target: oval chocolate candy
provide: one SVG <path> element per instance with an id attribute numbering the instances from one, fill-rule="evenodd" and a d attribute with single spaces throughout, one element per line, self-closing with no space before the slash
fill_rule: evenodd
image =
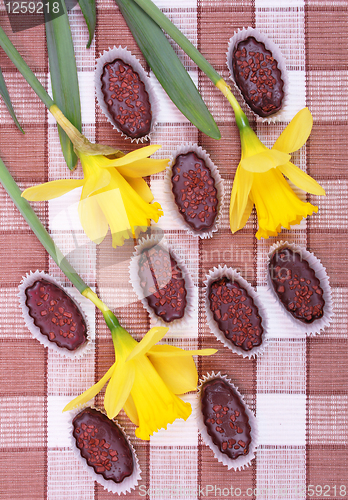
<path id="1" fill-rule="evenodd" d="M 101 90 L 103 94 L 104 100 L 113 122 L 120 131 L 132 138 L 140 138 L 146 136 L 151 131 L 152 114 L 149 96 L 144 83 L 137 72 L 133 70 L 132 66 L 119 59 L 117 59 L 104 66 L 101 78 Z"/>
<path id="2" fill-rule="evenodd" d="M 171 179 L 174 198 L 179 211 L 187 224 L 196 232 L 208 230 L 212 227 L 216 219 L 218 203 L 217 190 L 215 186 L 215 182 L 210 169 L 202 158 L 198 157 L 195 152 L 191 152 L 178 155 L 172 168 L 172 175 Z"/>
<path id="3" fill-rule="evenodd" d="M 236 459 L 240 456 L 248 455 L 251 442 L 251 429 L 248 416 L 244 404 L 236 390 L 224 380 L 220 378 L 216 378 L 206 382 L 203 386 L 201 392 L 201 408 L 206 429 L 214 444 L 218 447 L 219 451 L 232 459 Z"/>
<path id="4" fill-rule="evenodd" d="M 239 42 L 233 51 L 232 60 L 233 73 L 236 83 L 240 90 L 245 100 L 252 110 L 258 115 L 262 117 L 267 117 L 275 113 L 281 109 L 284 96 L 284 82 L 278 64 L 271 51 L 267 50 L 264 43 L 257 41 L 254 37 L 251 36 Z"/>
<path id="5" fill-rule="evenodd" d="M 75 416 L 73 420 L 73 435 L 76 441 L 76 445 L 79 450 L 81 455 L 86 461 L 87 465 L 93 468 L 96 474 L 101 474 L 107 480 L 111 480 L 117 483 L 121 483 L 124 479 L 132 474 L 134 469 L 133 455 L 130 447 L 123 433 L 115 423 L 102 413 L 92 408 L 86 408 Z"/>
<path id="6" fill-rule="evenodd" d="M 179 265 L 172 254 L 161 246 L 157 245 L 154 247 L 144 250 L 139 257 L 139 266 L 138 273 L 140 280 L 140 284 L 149 306 L 153 309 L 154 313 L 164 321 L 169 322 L 183 317 L 187 303 L 186 296 L 187 294 L 183 272 Z"/>
<path id="7" fill-rule="evenodd" d="M 276 294 L 282 304 L 293 317 L 302 322 L 308 324 L 323 317 L 325 302 L 323 296 L 323 290 L 320 285 L 320 281 L 316 276 L 315 272 L 310 266 L 307 260 L 303 258 L 300 251 L 295 251 L 288 247 L 284 247 L 275 251 L 270 260 L 269 267 L 269 276 Z"/>
<path id="8" fill-rule="evenodd" d="M 87 341 L 87 328 L 86 323 L 80 311 L 75 303 L 63 289 L 44 279 L 41 279 L 36 281 L 30 286 L 25 289 L 26 300 L 25 303 L 28 308 L 29 314 L 33 320 L 35 325 L 39 328 L 42 335 L 46 336 L 48 340 L 60 347 L 71 351 L 75 350 Z"/>
<path id="9" fill-rule="evenodd" d="M 233 281 L 225 277 L 219 279 L 211 282 L 208 289 L 208 296 L 210 309 L 217 324 L 219 329 L 232 344 L 246 352 L 257 346 L 261 345 L 263 332 L 262 321 L 258 308 L 255 304 L 253 299 L 243 287 L 237 281 Z"/>

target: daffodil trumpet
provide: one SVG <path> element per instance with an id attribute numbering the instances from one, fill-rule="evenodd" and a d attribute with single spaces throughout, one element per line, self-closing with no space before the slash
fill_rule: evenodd
<path id="1" fill-rule="evenodd" d="M 0 157 L 0 181 L 22 215 L 38 239 L 63 272 L 84 297 L 90 300 L 96 307 L 100 309 L 111 332 L 115 351 L 115 362 L 100 381 L 66 406 L 65 411 L 90 400 L 98 393 L 109 379 L 104 401 L 105 410 L 110 418 L 115 417 L 123 407 L 127 415 L 138 427 L 135 434 L 142 439 L 148 439 L 153 433 L 180 418 L 187 419 L 192 411 L 190 405 L 177 396 L 196 389 L 198 378 L 196 367 L 192 355 L 210 355 L 216 353 L 215 349 L 189 351 L 168 345 L 156 345 L 166 333 L 168 328 L 152 328 L 139 343 L 120 325 L 116 317 L 97 295 L 84 281 L 62 254 L 28 202 L 21 195 L 21 191 L 4 164 Z"/>

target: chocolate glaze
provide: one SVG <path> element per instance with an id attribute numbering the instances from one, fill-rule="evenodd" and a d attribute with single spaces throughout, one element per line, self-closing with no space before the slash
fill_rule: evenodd
<path id="1" fill-rule="evenodd" d="M 278 63 L 274 58 L 271 51 L 267 50 L 264 43 L 257 41 L 254 37 L 251 36 L 238 43 L 233 52 L 232 59 L 232 65 L 234 77 L 237 84 L 243 95 L 246 102 L 255 113 L 262 117 L 266 117 L 275 113 L 281 109 L 284 96 L 283 88 L 284 84 L 281 76 L 281 72 L 278 68 Z"/>
<path id="2" fill-rule="evenodd" d="M 210 283 L 208 291 L 209 304 L 215 320 L 220 330 L 231 343 L 245 351 L 248 351 L 262 343 L 262 336 L 263 332 L 262 321 L 258 309 L 253 300 L 245 289 L 236 282 L 224 277 Z"/>
<path id="3" fill-rule="evenodd" d="M 149 249 L 144 250 L 139 259 L 139 269 L 138 273 L 140 280 L 140 284 L 149 305 L 153 310 L 156 315 L 166 322 L 170 322 L 183 317 L 187 303 L 186 298 L 187 293 L 182 270 L 175 259 L 169 252 L 159 245 L 157 245 Z"/>
<path id="4" fill-rule="evenodd" d="M 76 441 L 76 445 L 80 450 L 81 455 L 86 461 L 88 465 L 94 469 L 95 473 L 100 474 L 107 480 L 111 480 L 117 483 L 121 483 L 124 479 L 132 474 L 134 468 L 132 451 L 123 433 L 115 423 L 97 410 L 90 408 L 86 408 L 73 418 L 73 435 Z"/>
<path id="5" fill-rule="evenodd" d="M 210 170 L 206 165 L 204 160 L 200 158 L 193 152 L 178 155 L 172 170 L 172 189 L 176 204 L 180 212 L 187 223 L 194 231 L 201 231 L 209 229 L 213 226 L 217 215 L 217 208 L 218 204 L 217 191 L 215 187 L 215 182 Z"/>
<path id="6" fill-rule="evenodd" d="M 71 351 L 75 350 L 87 341 L 87 330 L 86 323 L 75 302 L 67 295 L 65 291 L 54 284 L 44 279 L 41 279 L 34 282 L 32 286 L 25 289 L 26 298 L 26 304 L 29 310 L 29 314 L 33 319 L 35 325 L 39 328 L 41 333 L 48 338 L 48 340 L 56 344 L 60 347 L 65 348 Z"/>
<path id="7" fill-rule="evenodd" d="M 118 129 L 127 135 L 132 138 L 139 138 L 145 136 L 150 132 L 152 119 L 151 106 L 145 86 L 138 73 L 134 71 L 131 65 L 125 63 L 121 59 L 117 59 L 104 66 L 101 78 L 102 85 L 101 89 L 109 112 L 112 117 L 114 122 Z"/>
<path id="8" fill-rule="evenodd" d="M 325 302 L 323 298 L 323 291 L 320 285 L 320 280 L 316 277 L 315 272 L 309 265 L 309 264 L 302 256 L 300 252 L 295 252 L 289 248 L 285 247 L 274 252 L 269 265 L 269 273 L 273 287 L 279 299 L 285 308 L 297 319 L 304 323 L 310 323 L 322 317 Z"/>
<path id="9" fill-rule="evenodd" d="M 221 379 L 217 378 L 209 381 L 205 383 L 202 389 L 202 410 L 204 422 L 208 433 L 222 454 L 226 454 L 229 458 L 234 459 L 249 453 L 249 446 L 251 442 L 251 429 L 244 405 L 236 391 L 228 383 Z"/>

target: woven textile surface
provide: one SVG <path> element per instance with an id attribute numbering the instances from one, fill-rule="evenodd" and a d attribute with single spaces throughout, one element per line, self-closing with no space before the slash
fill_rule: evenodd
<path id="1" fill-rule="evenodd" d="M 184 259 L 198 291 L 194 316 L 184 328 L 171 327 L 165 341 L 184 348 L 217 347 L 218 354 L 197 360 L 199 375 L 221 371 L 235 384 L 258 419 L 259 445 L 253 463 L 242 471 L 227 470 L 201 440 L 194 417 L 178 422 L 155 434 L 148 443 L 134 437 L 134 427 L 122 411 L 118 419 L 131 437 L 143 472 L 139 487 L 127 497 L 152 499 L 245 498 L 264 500 L 319 498 L 333 500 L 348 496 L 348 391 L 347 268 L 348 180 L 346 157 L 348 98 L 348 8 L 346 0 L 301 0 L 159 0 L 155 1 L 227 81 L 226 53 L 230 36 L 241 27 L 253 26 L 269 36 L 281 49 L 289 71 L 290 89 L 288 115 L 283 123 L 265 124 L 246 114 L 264 144 L 270 147 L 291 118 L 304 106 L 308 106 L 314 117 L 313 131 L 305 147 L 293 155 L 293 162 L 318 180 L 328 193 L 325 199 L 307 195 L 307 200 L 318 206 L 320 211 L 290 230 L 283 230 L 278 239 L 256 240 L 257 220 L 254 212 L 244 229 L 233 235 L 229 231 L 228 200 L 240 154 L 240 142 L 231 107 L 223 96 L 185 54 L 173 44 L 203 96 L 221 131 L 221 141 L 214 141 L 197 130 L 175 108 L 150 71 L 113 0 L 97 0 L 97 30 L 90 50 L 85 48 L 89 34 L 78 5 L 69 13 L 79 76 L 84 134 L 93 142 L 112 145 L 126 151 L 138 148 L 113 129 L 96 103 L 94 88 L 95 59 L 107 48 L 121 45 L 137 56 L 151 78 L 161 104 L 159 124 L 150 141 L 163 147 L 155 156 L 165 159 L 183 142 L 195 142 L 208 152 L 219 170 L 227 193 L 220 228 L 211 239 L 196 239 L 164 216 L 157 225 L 164 230 L 168 242 Z M 16 291 L 23 276 L 29 271 L 44 270 L 71 290 L 71 285 L 42 248 L 0 185 L 0 498 L 4 500 L 105 500 L 114 497 L 91 479 L 71 452 L 67 424 L 70 416 L 60 412 L 67 402 L 98 380 L 114 360 L 112 341 L 104 321 L 87 300 L 79 299 L 88 317 L 95 345 L 80 359 L 72 361 L 49 351 L 33 338 L 23 322 Z M 88 241 L 75 214 L 78 197 L 74 192 L 52 201 L 32 205 L 60 248 L 80 274 L 116 314 L 122 323 L 139 341 L 152 323 L 129 282 L 128 264 L 135 247 L 131 239 L 122 248 L 112 249 L 110 234 L 99 247 Z M 27 133 L 22 137 L 11 120 L 4 104 L 0 101 L 0 155 L 21 188 L 54 179 L 82 177 L 81 166 L 70 174 L 62 156 L 55 121 L 1 50 L 0 63 L 18 118 Z M 335 315 L 330 327 L 319 335 L 310 337 L 301 335 L 273 304 L 265 285 L 265 262 L 270 246 L 278 240 L 294 242 L 315 253 L 327 270 L 332 288 Z M 259 293 L 269 316 L 269 339 L 264 353 L 255 359 L 244 359 L 220 344 L 208 327 L 204 310 L 204 280 L 208 271 L 219 264 L 238 269 Z M 0 8 L 0 24 L 46 88 L 50 88 L 44 25 L 13 34 L 3 4 Z M 164 174 L 156 174 L 150 181 L 155 198 L 167 210 L 163 190 Z M 95 398 L 94 405 L 102 408 L 102 393 Z M 194 402 L 195 394 L 185 395 L 185 400 Z"/>

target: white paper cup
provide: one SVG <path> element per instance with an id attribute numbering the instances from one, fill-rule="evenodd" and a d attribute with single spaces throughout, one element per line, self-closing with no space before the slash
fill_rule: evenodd
<path id="1" fill-rule="evenodd" d="M 229 468 L 228 469 L 240 470 L 251 465 L 251 461 L 255 458 L 255 451 L 257 447 L 258 437 L 258 429 L 256 417 L 245 402 L 243 397 L 235 386 L 226 375 L 222 375 L 219 371 L 216 375 L 213 371 L 212 373 L 205 375 L 200 379 L 198 389 L 198 396 L 196 408 L 194 410 L 196 414 L 196 419 L 199 431 L 205 444 L 210 447 L 218 461 Z M 210 435 L 208 434 L 201 407 L 202 391 L 204 384 L 215 379 L 221 379 L 230 386 L 232 390 L 239 398 L 244 408 L 249 420 L 251 441 L 249 447 L 248 453 L 235 459 L 230 458 L 226 454 L 221 452 L 219 448 L 213 441 Z"/>
<path id="2" fill-rule="evenodd" d="M 217 168 L 206 151 L 196 144 L 188 143 L 181 145 L 172 155 L 172 160 L 167 168 L 165 172 L 165 181 L 164 185 L 165 201 L 165 210 L 174 221 L 183 229 L 187 231 L 190 235 L 204 239 L 212 237 L 214 232 L 218 231 L 221 217 L 224 194 L 223 183 L 222 179 Z M 218 204 L 217 207 L 217 214 L 213 225 L 209 228 L 196 231 L 187 223 L 182 215 L 179 211 L 175 201 L 172 189 L 172 169 L 177 157 L 182 154 L 186 154 L 190 152 L 193 152 L 205 162 L 206 167 L 208 167 L 214 180 L 217 193 Z"/>
<path id="3" fill-rule="evenodd" d="M 297 328 L 293 331 L 302 334 L 314 335 L 328 327 L 331 322 L 333 315 L 333 307 L 331 289 L 325 268 L 317 257 L 302 247 L 291 243 L 280 241 L 271 246 L 267 259 L 267 269 L 266 273 L 267 287 L 273 297 L 277 307 L 281 308 L 283 313 L 293 324 Z M 323 291 L 323 298 L 325 302 L 323 309 L 324 313 L 322 317 L 315 320 L 311 323 L 305 323 L 294 317 L 283 305 L 280 301 L 274 289 L 271 279 L 269 269 L 270 260 L 275 252 L 280 249 L 286 247 L 301 255 L 302 259 L 307 261 L 309 265 L 313 270 L 320 283 L 320 285 Z"/>
<path id="4" fill-rule="evenodd" d="M 268 328 L 267 313 L 258 295 L 250 284 L 241 276 L 239 272 L 226 266 L 222 267 L 220 265 L 210 270 L 204 282 L 205 288 L 205 310 L 209 327 L 219 341 L 220 341 L 233 352 L 244 357 L 252 358 L 263 353 L 267 344 Z M 248 351 L 246 351 L 239 347 L 233 344 L 233 342 L 226 337 L 219 327 L 210 308 L 210 304 L 208 294 L 211 283 L 223 277 L 225 277 L 233 282 L 235 282 L 245 289 L 248 294 L 253 301 L 258 310 L 258 313 L 261 319 L 261 323 L 263 330 L 262 337 L 262 341 L 260 345 L 254 347 Z"/>
<path id="5" fill-rule="evenodd" d="M 195 300 L 197 296 L 197 290 L 193 282 L 184 260 L 176 250 L 174 251 L 168 244 L 165 238 L 158 235 L 153 235 L 142 239 L 136 247 L 130 263 L 130 281 L 136 294 L 151 317 L 156 325 L 165 326 L 175 325 L 180 326 L 185 325 L 194 316 L 195 310 Z M 186 293 L 186 305 L 183 317 L 169 322 L 164 321 L 161 317 L 155 314 L 154 310 L 150 307 L 140 283 L 140 278 L 138 273 L 139 269 L 139 260 L 141 255 L 144 251 L 155 247 L 161 248 L 169 254 L 177 263 L 178 268 L 181 269 L 183 280 L 184 278 Z"/>
<path id="6" fill-rule="evenodd" d="M 104 51 L 97 60 L 95 74 L 95 88 L 97 100 L 100 107 L 110 123 L 123 137 L 137 143 L 147 141 L 151 139 L 151 135 L 154 131 L 157 124 L 159 113 L 159 101 L 156 96 L 154 89 L 148 77 L 138 59 L 125 48 L 113 46 L 114 47 Z M 146 91 L 148 94 L 151 107 L 151 112 L 152 116 L 150 132 L 145 136 L 138 138 L 129 137 L 126 133 L 120 130 L 112 115 L 111 115 L 105 102 L 103 93 L 101 89 L 101 78 L 103 71 L 105 65 L 116 60 L 116 59 L 120 59 L 125 63 L 131 66 L 138 75 L 145 86 Z"/>
<path id="7" fill-rule="evenodd" d="M 124 494 L 136 488 L 136 487 L 141 479 L 141 471 L 136 453 L 127 435 L 116 419 L 112 420 L 123 434 L 131 451 L 133 459 L 133 471 L 131 475 L 124 478 L 122 482 L 117 483 L 111 479 L 106 479 L 100 474 L 95 472 L 93 467 L 88 465 L 87 461 L 81 454 L 80 450 L 77 446 L 76 441 L 73 435 L 74 426 L 73 425 L 73 419 L 86 408 L 91 408 L 106 416 L 104 411 L 89 405 L 82 405 L 77 409 L 72 411 L 68 430 L 70 438 L 71 448 L 73 451 L 75 456 L 82 466 L 85 471 L 91 476 L 93 480 L 97 482 L 103 486 L 105 490 L 119 495 Z"/>
<path id="8" fill-rule="evenodd" d="M 263 33 L 253 28 L 249 27 L 241 29 L 234 33 L 229 42 L 227 54 L 227 64 L 230 74 L 230 78 L 233 82 L 237 90 L 247 105 L 251 113 L 256 117 L 258 121 L 269 123 L 280 121 L 284 121 L 289 107 L 289 80 L 286 68 L 285 59 L 277 45 Z M 284 83 L 283 89 L 284 95 L 281 109 L 275 113 L 267 117 L 262 117 L 253 111 L 246 102 L 243 95 L 235 81 L 232 63 L 233 52 L 237 44 L 250 36 L 254 37 L 257 41 L 261 42 L 265 45 L 266 49 L 270 51 L 278 64 L 278 68 L 281 72 L 281 76 Z"/>
<path id="9" fill-rule="evenodd" d="M 90 330 L 87 318 L 82 309 L 80 304 L 71 295 L 65 288 L 49 275 L 42 271 L 37 270 L 26 275 L 22 280 L 18 288 L 19 290 L 18 296 L 24 320 L 27 327 L 35 339 L 37 339 L 42 345 L 55 352 L 68 358 L 73 359 L 79 358 L 94 346 L 94 338 L 92 339 L 88 333 Z M 27 297 L 25 292 L 27 288 L 31 286 L 40 279 L 43 279 L 55 285 L 63 291 L 75 304 L 78 308 L 86 324 L 86 331 L 87 337 L 85 342 L 75 350 L 71 351 L 64 347 L 60 347 L 55 343 L 50 341 L 41 331 L 39 327 L 35 325 L 34 320 L 30 315 L 28 307 L 26 304 Z"/>

